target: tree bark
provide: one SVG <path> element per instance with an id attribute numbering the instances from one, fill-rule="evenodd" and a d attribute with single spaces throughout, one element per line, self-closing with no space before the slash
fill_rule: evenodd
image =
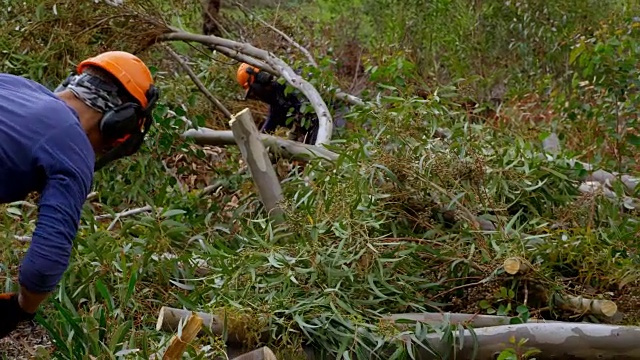
<path id="1" fill-rule="evenodd" d="M 331 161 L 337 160 L 338 154 L 321 147 L 301 143 L 266 134 L 259 134 L 259 138 L 265 146 L 269 147 L 269 151 L 281 156 L 296 160 L 300 160 L 307 161 L 314 158 L 319 158 Z M 181 136 L 184 138 L 192 138 L 197 144 L 204 145 L 212 145 L 217 146 L 232 145 L 236 144 L 232 131 L 226 130 L 214 130 L 202 127 L 198 129 L 190 129 L 184 132 Z"/>
<path id="2" fill-rule="evenodd" d="M 497 326 L 474 329 L 475 336 L 468 330 L 464 330 L 462 339 L 457 331 L 453 335 L 456 339 L 456 345 L 452 346 L 441 340 L 441 334 L 427 335 L 427 342 L 439 353 L 456 352 L 455 358 L 459 360 L 484 359 L 491 359 L 506 348 L 514 346 L 509 341 L 510 337 L 515 337 L 516 342 L 522 339 L 529 339 L 522 351 L 535 348 L 542 352 L 534 355 L 537 360 L 558 359 L 613 359 L 617 360 L 640 359 L 640 347 L 638 343 L 640 336 L 640 327 L 620 326 L 585 323 L 557 323 L 540 323 Z M 418 346 L 413 346 L 421 351 L 418 359 L 425 360 L 440 359 L 440 356 L 435 356 Z M 475 339 L 477 339 L 477 355 L 473 357 L 474 353 Z"/>
<path id="3" fill-rule="evenodd" d="M 506 316 L 475 314 L 453 313 L 400 313 L 383 317 L 383 321 L 389 321 L 393 322 L 395 326 L 401 329 L 406 328 L 405 323 L 421 322 L 430 325 L 437 326 L 447 322 L 453 325 L 466 325 L 475 328 L 481 328 L 494 326 L 509 325 L 512 317 Z M 558 322 L 542 319 L 528 319 L 527 323 L 553 323 Z"/>
<path id="4" fill-rule="evenodd" d="M 248 167 L 258 191 L 260 197 L 270 217 L 278 222 L 282 222 L 284 213 L 279 204 L 284 200 L 280 183 L 270 160 L 267 152 L 259 136 L 259 132 L 249 109 L 245 108 L 233 117 L 230 121 L 230 125 L 237 144 Z"/>

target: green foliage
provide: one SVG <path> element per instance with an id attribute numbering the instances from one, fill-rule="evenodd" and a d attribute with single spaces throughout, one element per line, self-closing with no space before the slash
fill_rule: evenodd
<path id="1" fill-rule="evenodd" d="M 141 152 L 96 174 L 97 199 L 85 206 L 69 270 L 37 321 L 47 329 L 55 346 L 53 357 L 63 359 L 148 358 L 163 351 L 172 335 L 155 331 L 157 312 L 162 304 L 225 315 L 225 335 L 201 337 L 190 346 L 184 358 L 199 359 L 220 355 L 224 338 L 232 330 L 248 333 L 248 346 L 261 344 L 257 337 L 264 329 L 271 335 L 267 344 L 288 358 L 300 358 L 302 344 L 313 345 L 321 359 L 413 359 L 418 350 L 435 351 L 426 340 L 436 333 L 451 346 L 443 346 L 442 357 L 454 357 L 454 336 L 461 328 L 445 322 L 437 328 L 416 322 L 400 330 L 381 318 L 394 312 L 467 311 L 510 316 L 510 323 L 524 323 L 550 304 L 535 298 L 530 284 L 537 282 L 552 294 L 583 290 L 621 294 L 638 281 L 637 214 L 604 197 L 583 195 L 576 189 L 587 172 L 563 157 L 595 157 L 604 166 L 631 171 L 638 140 L 634 107 L 638 100 L 638 22 L 628 16 L 638 9 L 625 1 L 492 1 L 469 3 L 461 0 L 417 1 L 320 1 L 315 3 L 298 1 L 276 10 L 263 3 L 252 11 L 286 30 L 314 53 L 320 66 L 312 68 L 299 53 L 279 54 L 321 91 L 333 111 L 341 108 L 334 92 L 364 77 L 361 95 L 374 100 L 378 106 L 353 108 L 345 117 L 354 127 L 339 133 L 330 148 L 340 155 L 332 164 L 315 161 L 281 175 L 287 221 L 280 227 L 269 222 L 248 175 L 238 173 L 239 150 L 202 148 L 179 137 L 189 125 L 226 128 L 226 122 L 157 46 L 140 52 L 150 65 L 164 95 L 154 115 L 156 125 Z M 76 61 L 106 48 L 144 48 L 132 35 L 141 33 L 104 20 L 119 13 L 105 4 L 46 1 L 17 4 L 5 1 L 0 13 L 2 69 L 55 87 Z M 538 91 L 559 114 L 549 123 L 535 124 L 534 132 L 513 118 L 509 124 L 476 120 L 490 106 L 481 104 L 470 112 L 460 100 L 469 97 L 484 102 L 497 82 L 509 79 L 509 96 Z M 234 111 L 248 105 L 236 102 L 235 62 L 184 44 L 174 44 L 207 87 Z M 29 202 L 6 205 L 0 215 L 6 234 L 0 255 L 2 266 L 14 274 L 28 244 L 17 245 L 11 236 L 28 234 L 34 228 L 37 209 Z M 159 0 L 133 2 L 138 10 L 161 16 L 171 25 L 199 32 L 199 4 L 192 2 Z M 531 278 L 506 277 L 499 269 L 504 258 L 517 254 L 529 260 L 537 270 Z M 559 156 L 544 156 L 535 141 L 554 129 L 569 145 Z M 512 339 L 500 359 L 525 359 L 535 355 L 523 339 Z M 238 33 L 264 34 L 264 28 L 229 7 L 229 17 L 243 25 Z M 149 204 L 155 210 L 116 220 L 95 217 Z M 218 180 L 224 180 L 221 190 L 202 198 L 197 190 Z M 494 222 L 498 231 L 481 231 L 473 223 L 478 218 Z M 357 62 L 349 62 L 347 48 L 362 47 Z M 357 64 L 358 72 L 340 75 L 338 70 Z M 5 290 L 16 289 L 15 281 L 7 278 Z M 441 128 L 447 128 L 451 136 L 441 136 Z M 613 143 L 616 151 L 601 148 Z"/>

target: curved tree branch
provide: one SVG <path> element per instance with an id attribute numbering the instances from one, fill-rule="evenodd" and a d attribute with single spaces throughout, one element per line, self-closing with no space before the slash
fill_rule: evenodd
<path id="1" fill-rule="evenodd" d="M 227 48 L 258 59 L 264 62 L 279 73 L 289 84 L 303 93 L 310 102 L 314 109 L 318 118 L 319 126 L 316 145 L 327 144 L 331 139 L 333 125 L 331 115 L 324 101 L 316 89 L 309 83 L 297 74 L 283 61 L 269 52 L 255 47 L 247 43 L 241 43 L 213 36 L 209 36 L 190 33 L 176 28 L 171 28 L 172 32 L 163 34 L 159 38 L 160 41 L 174 41 L 197 42 L 208 45 Z"/>

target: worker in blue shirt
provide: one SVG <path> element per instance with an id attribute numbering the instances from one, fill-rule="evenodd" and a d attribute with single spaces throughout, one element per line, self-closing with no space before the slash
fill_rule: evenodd
<path id="1" fill-rule="evenodd" d="M 39 306 L 55 288 L 68 267 L 73 241 L 77 233 L 82 208 L 92 185 L 94 172 L 113 161 L 134 154 L 140 147 L 152 123 L 151 113 L 156 104 L 159 94 L 148 68 L 139 58 L 127 52 L 110 51 L 82 61 L 73 73 L 53 92 L 35 82 L 22 77 L 9 74 L 0 74 L 0 204 L 24 199 L 32 191 L 40 194 L 38 218 L 28 251 L 22 261 L 19 271 L 19 292 L 0 294 L 0 338 L 7 336 L 20 322 L 33 319 Z"/>

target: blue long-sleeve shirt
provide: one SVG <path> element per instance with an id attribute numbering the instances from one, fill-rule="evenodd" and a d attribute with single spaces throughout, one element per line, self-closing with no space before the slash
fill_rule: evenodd
<path id="1" fill-rule="evenodd" d="M 42 85 L 22 77 L 0 73 L 0 204 L 24 199 L 31 191 L 40 193 L 38 217 L 30 246 L 21 264 L 19 278 L 20 284 L 32 292 L 48 292 L 54 290 L 68 266 L 73 242 L 78 229 L 82 207 L 90 190 L 93 179 L 95 156 L 88 138 L 80 124 L 77 113 Z"/>

